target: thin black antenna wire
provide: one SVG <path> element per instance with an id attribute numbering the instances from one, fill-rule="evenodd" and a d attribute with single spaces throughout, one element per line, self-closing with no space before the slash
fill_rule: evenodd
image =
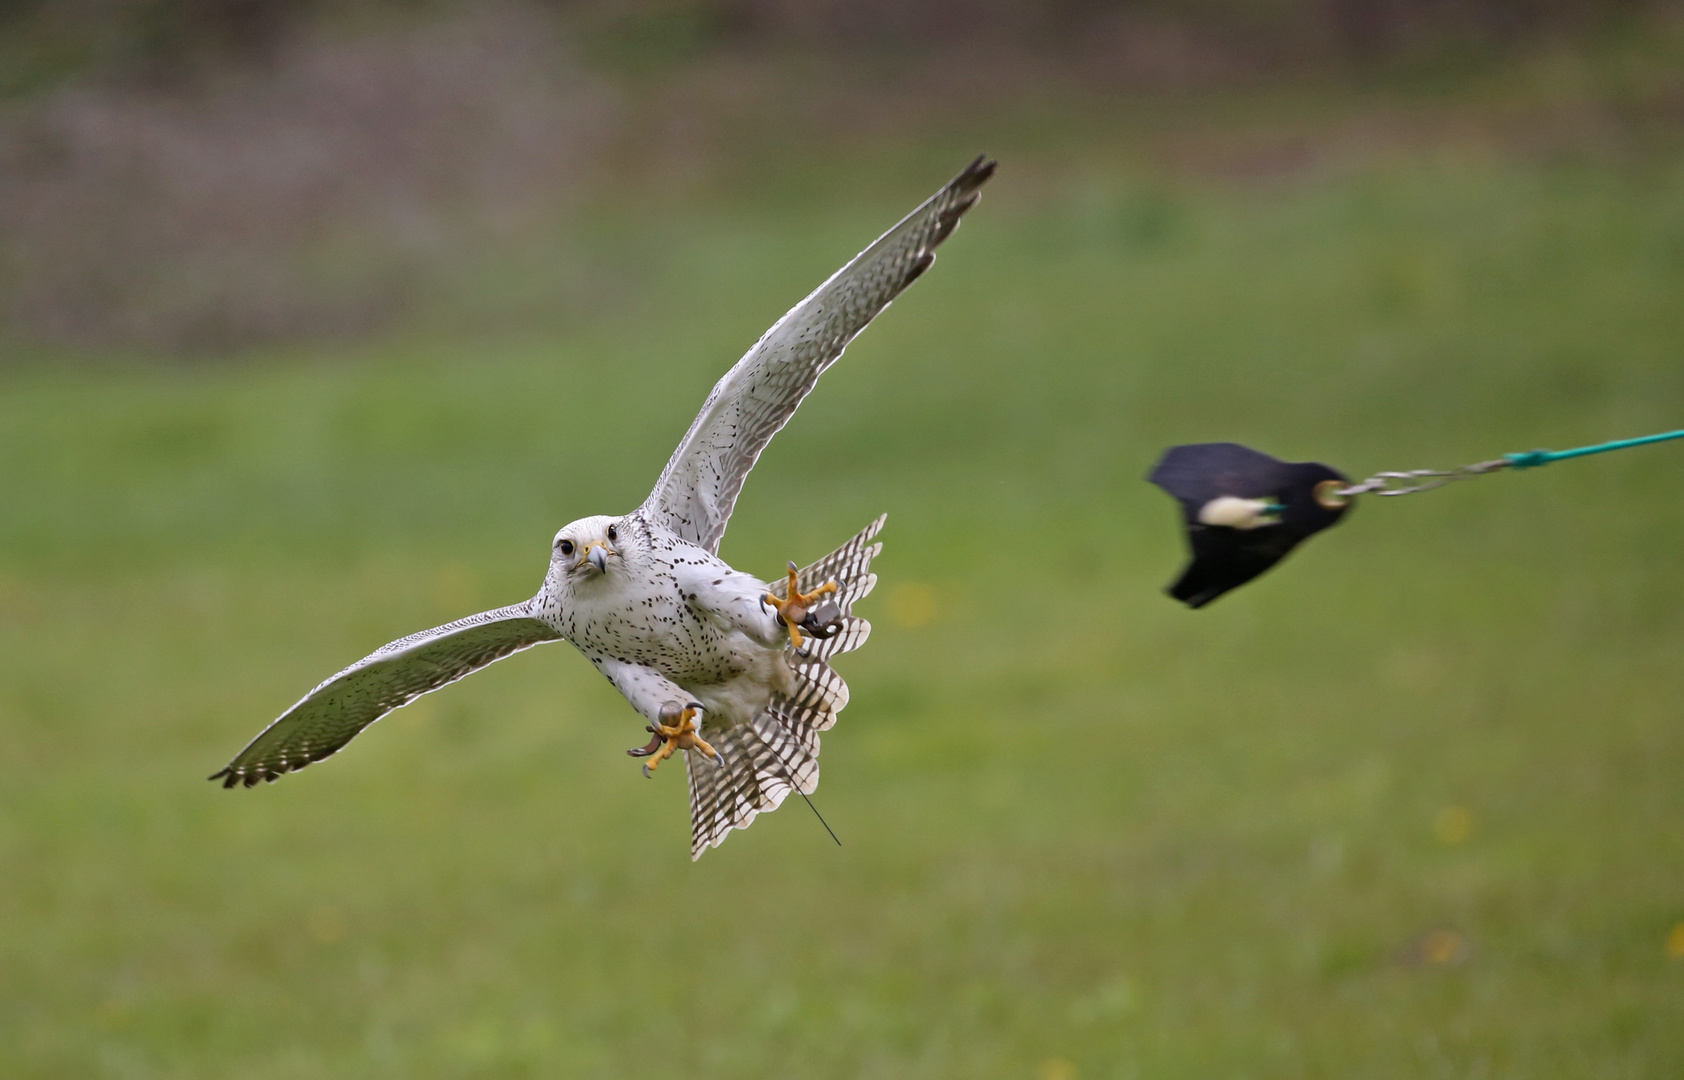
<path id="1" fill-rule="evenodd" d="M 781 769 L 785 780 L 796 793 L 800 795 L 838 846 L 842 846 L 842 842 L 807 795 L 795 781 L 789 770 L 788 766 L 777 749 L 768 745 Z M 784 724 L 781 715 L 768 708 L 765 713 L 772 717 L 782 731 L 794 741 L 796 737 Z"/>
<path id="2" fill-rule="evenodd" d="M 842 846 L 842 843 L 817 809 L 805 792 L 801 792 L 799 788 L 796 788 L 797 792 L 803 799 L 835 842 L 837 846 Z"/>

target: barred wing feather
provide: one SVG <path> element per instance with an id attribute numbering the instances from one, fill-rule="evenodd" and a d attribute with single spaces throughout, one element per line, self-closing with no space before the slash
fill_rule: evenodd
<path id="1" fill-rule="evenodd" d="M 553 628 L 531 615 L 531 601 L 475 615 L 394 641 L 321 684 L 265 729 L 223 769 L 209 779 L 222 779 L 224 787 L 253 786 L 260 780 L 270 781 L 334 754 L 374 721 L 424 694 L 436 690 L 498 660 L 535 645 L 561 639 Z"/>
<path id="2" fill-rule="evenodd" d="M 777 322 L 716 385 L 643 506 L 645 513 L 678 535 L 716 554 L 745 478 L 770 440 L 789 420 L 825 369 L 841 356 L 850 341 L 933 263 L 936 249 L 957 226 L 962 215 L 978 200 L 980 187 L 992 174 L 996 164 L 981 157 L 854 259 Z"/>
<path id="3" fill-rule="evenodd" d="M 792 790 L 809 795 L 818 788 L 820 733 L 830 729 L 849 700 L 848 686 L 826 661 L 863 645 L 871 630 L 870 623 L 853 614 L 853 605 L 871 591 L 877 580 L 869 566 L 883 546 L 875 540 L 885 521 L 882 516 L 834 552 L 797 573 L 800 589 L 810 591 L 826 581 L 835 580 L 839 586 L 834 598 L 843 613 L 843 629 L 832 638 L 811 641 L 809 655 L 803 658 L 792 649 L 786 654 L 795 678 L 790 694 L 779 694 L 749 722 L 720 731 L 705 728 L 705 734 L 721 757 L 714 761 L 686 751 L 692 819 L 692 860 L 697 859 L 709 848 L 721 844 L 732 829 L 745 828 L 761 813 L 776 809 Z M 771 590 L 782 598 L 788 581 L 773 583 Z"/>

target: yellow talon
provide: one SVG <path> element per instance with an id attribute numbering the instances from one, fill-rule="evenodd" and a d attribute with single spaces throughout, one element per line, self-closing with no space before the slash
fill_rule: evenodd
<path id="1" fill-rule="evenodd" d="M 650 776 L 662 761 L 671 756 L 676 749 L 698 750 L 711 758 L 718 757 L 717 752 L 700 735 L 694 719 L 700 708 L 696 706 L 684 706 L 668 705 L 663 707 L 654 729 L 661 744 L 643 767 L 644 776 Z"/>
<path id="2" fill-rule="evenodd" d="M 803 640 L 799 626 L 807 617 L 812 606 L 819 598 L 838 592 L 838 585 L 833 579 L 819 586 L 811 593 L 803 594 L 798 589 L 798 569 L 791 561 L 788 565 L 788 600 L 782 600 L 768 592 L 764 600 L 773 606 L 789 631 L 792 645 L 799 650 L 802 646 Z"/>

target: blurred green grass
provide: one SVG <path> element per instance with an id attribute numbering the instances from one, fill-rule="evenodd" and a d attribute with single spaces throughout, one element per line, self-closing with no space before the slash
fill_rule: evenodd
<path id="1" fill-rule="evenodd" d="M 1684 161 L 1518 160 L 1447 151 L 1237 190 L 1116 167 L 1099 146 L 1082 162 L 1013 156 L 932 273 L 854 344 L 755 471 L 724 544 L 727 558 L 759 573 L 825 552 L 881 510 L 890 513 L 870 647 L 843 662 L 854 699 L 826 745 L 819 803 L 844 840 L 840 850 L 794 805 L 690 865 L 682 778 L 642 779 L 620 751 L 642 739 L 627 706 L 565 646 L 525 653 L 391 717 L 339 758 L 259 791 L 227 793 L 201 780 L 314 681 L 395 636 L 531 594 L 559 523 L 637 505 L 711 383 L 765 326 L 950 170 L 894 150 L 705 200 L 602 207 L 584 262 L 615 287 L 544 334 L 426 335 L 226 366 L 20 364 L 0 375 L 0 637 L 0 1072 L 9 1077 L 1133 1077 L 1650 1077 L 1684 1069 L 1684 967 L 1665 947 L 1684 910 L 1680 452 L 1657 447 L 1365 506 L 1270 576 L 1196 615 L 1158 595 L 1182 559 L 1170 502 L 1139 479 L 1164 445 L 1227 438 L 1353 471 L 1449 464 L 1677 427 L 1684 412 Z"/>

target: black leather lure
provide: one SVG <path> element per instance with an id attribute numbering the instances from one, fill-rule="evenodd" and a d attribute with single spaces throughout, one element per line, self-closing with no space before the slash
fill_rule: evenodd
<path id="1" fill-rule="evenodd" d="M 1180 502 L 1193 559 L 1166 592 L 1196 609 L 1262 574 L 1308 537 L 1339 522 L 1352 500 L 1336 493 L 1350 482 L 1341 473 L 1321 463 L 1288 463 L 1233 442 L 1176 446 L 1168 450 L 1147 478 Z"/>

